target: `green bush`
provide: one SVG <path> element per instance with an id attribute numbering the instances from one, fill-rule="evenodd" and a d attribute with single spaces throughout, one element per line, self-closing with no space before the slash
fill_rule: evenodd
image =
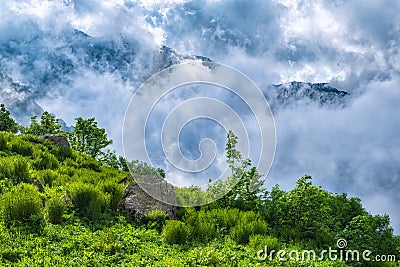
<path id="1" fill-rule="evenodd" d="M 0 133 L 0 151 L 4 151 L 7 150 L 7 143 L 8 137 L 7 139 L 6 134 L 2 133 Z"/>
<path id="2" fill-rule="evenodd" d="M 167 221 L 165 226 L 164 226 L 162 234 L 166 241 L 167 242 L 171 244 L 185 244 L 187 241 L 189 235 L 189 231 L 187 227 L 183 222 L 175 220 L 170 220 L 168 221 Z"/>
<path id="3" fill-rule="evenodd" d="M 17 184 L 23 182 L 29 183 L 31 182 L 31 178 L 29 172 L 29 166 L 27 160 L 25 159 L 21 156 L 10 156 L 12 157 L 0 158 L 0 179 L 10 178 L 9 179 L 14 183 L 12 184 Z"/>
<path id="4" fill-rule="evenodd" d="M 11 151 L 21 155 L 24 156 L 32 156 L 33 154 L 33 145 L 30 143 L 29 142 L 17 139 L 14 139 L 10 144 L 10 149 Z"/>
<path id="5" fill-rule="evenodd" d="M 185 222 L 189 229 L 190 236 L 192 240 L 193 239 L 201 242 L 208 241 L 215 237 L 216 233 L 216 226 L 214 222 L 214 219 L 209 211 L 203 210 L 197 212 L 192 209 L 188 209 L 187 213 L 185 216 Z"/>
<path id="6" fill-rule="evenodd" d="M 257 234 L 258 235 L 254 235 L 250 236 L 249 240 L 249 244 L 248 246 L 256 251 L 263 250 L 267 247 L 267 251 L 270 251 L 275 250 L 276 252 L 280 250 L 281 246 L 281 245 L 278 239 L 274 237 Z"/>
<path id="7" fill-rule="evenodd" d="M 258 234 L 266 234 L 267 228 L 267 223 L 257 214 L 251 211 L 246 212 L 242 212 L 239 219 L 238 223 L 232 228 L 230 234 L 232 239 L 239 244 L 245 244 L 249 242 L 250 236 Z"/>
<path id="8" fill-rule="evenodd" d="M 34 185 L 22 183 L 14 187 L 8 192 L 2 196 L 1 200 L 2 204 L 1 209 L 2 218 L 5 223 L 9 223 L 15 221 L 23 223 L 30 223 L 35 222 L 42 217 L 42 201 L 39 193 L 37 189 Z"/>
<path id="9" fill-rule="evenodd" d="M 54 169 L 58 168 L 59 164 L 57 158 L 52 154 L 46 151 L 36 151 L 34 152 L 34 156 L 35 160 L 33 162 L 33 167 L 38 170 L 50 169 Z"/>
<path id="10" fill-rule="evenodd" d="M 150 228 L 154 228 L 158 230 L 159 231 L 161 231 L 162 228 L 165 224 L 166 218 L 167 216 L 165 212 L 160 210 L 152 210 L 146 214 L 146 220 L 148 221 L 148 225 Z"/>
<path id="11" fill-rule="evenodd" d="M 64 212 L 65 212 L 66 208 L 66 203 L 61 200 L 58 198 L 50 198 L 46 203 L 46 214 L 49 222 L 53 224 L 61 224 Z"/>
<path id="12" fill-rule="evenodd" d="M 56 171 L 52 170 L 42 170 L 36 172 L 35 177 L 37 179 L 44 185 L 50 187 L 52 187 L 54 182 L 59 176 L 59 175 Z"/>
<path id="13" fill-rule="evenodd" d="M 110 201 L 110 196 L 101 191 L 99 188 L 91 184 L 86 184 L 79 182 L 70 185 L 70 190 L 69 194 L 72 200 L 73 205 L 77 210 L 80 215 L 85 216 L 90 218 L 94 218 L 98 217 L 101 213 L 106 211 L 109 207 Z"/>
<path id="14" fill-rule="evenodd" d="M 118 184 L 117 182 L 111 181 L 107 181 L 103 183 L 101 187 L 103 192 L 109 194 L 110 198 L 110 209 L 114 211 L 115 211 L 119 208 L 118 207 L 123 195 L 124 185 L 122 184 Z"/>

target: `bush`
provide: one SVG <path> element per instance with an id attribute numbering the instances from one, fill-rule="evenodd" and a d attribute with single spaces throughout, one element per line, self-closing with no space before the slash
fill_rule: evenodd
<path id="1" fill-rule="evenodd" d="M 2 218 L 5 223 L 9 223 L 15 221 L 23 223 L 30 223 L 35 222 L 42 217 L 42 201 L 39 193 L 36 187 L 33 185 L 22 183 L 11 189 L 11 191 L 4 194 L 1 200 L 2 204 L 1 210 Z"/>
<path id="2" fill-rule="evenodd" d="M 109 207 L 110 199 L 109 195 L 104 193 L 97 187 L 91 184 L 86 184 L 79 182 L 70 185 L 70 191 L 69 193 L 72 200 L 73 205 L 77 210 L 80 215 L 86 216 L 90 218 L 95 218 L 99 216 L 102 212 L 106 211 Z"/>
<path id="3" fill-rule="evenodd" d="M 4 151 L 7 150 L 7 138 L 5 134 L 4 133 L 0 133 L 0 151 Z"/>
<path id="4" fill-rule="evenodd" d="M 254 235 L 250 236 L 249 240 L 249 244 L 248 246 L 256 251 L 263 250 L 267 247 L 267 251 L 270 251 L 275 250 L 276 252 L 280 250 L 280 243 L 278 239 L 274 237 L 262 235 L 256 234 L 258 235 Z"/>
<path id="5" fill-rule="evenodd" d="M 28 142 L 22 140 L 14 139 L 10 144 L 10 149 L 11 151 L 21 155 L 24 156 L 32 156 L 33 154 L 33 145 Z"/>
<path id="6" fill-rule="evenodd" d="M 167 242 L 171 244 L 185 244 L 187 241 L 189 235 L 189 231 L 187 227 L 183 222 L 175 220 L 170 220 L 168 221 L 167 221 L 165 226 L 164 226 L 162 234 L 166 241 Z"/>
<path id="7" fill-rule="evenodd" d="M 15 185 L 22 182 L 29 183 L 31 182 L 31 178 L 29 172 L 29 167 L 27 161 L 27 160 L 20 156 L 10 156 L 12 157 L 0 158 L 0 179 L 2 179 L 9 178 Z"/>
<path id="8" fill-rule="evenodd" d="M 185 217 L 185 221 L 189 229 L 190 237 L 195 240 L 203 242 L 204 241 L 208 241 L 216 236 L 216 226 L 214 222 L 214 219 L 209 211 L 202 210 L 198 212 L 192 209 L 188 209 L 187 213 Z"/>
<path id="9" fill-rule="evenodd" d="M 115 211 L 119 208 L 118 207 L 123 195 L 124 186 L 123 184 L 119 184 L 115 182 L 111 181 L 107 181 L 102 184 L 102 191 L 110 195 L 110 209 L 114 211 Z"/>
<path id="10" fill-rule="evenodd" d="M 162 228 L 165 224 L 166 218 L 167 216 L 165 212 L 160 210 L 152 210 L 146 214 L 146 220 L 148 221 L 148 225 L 150 228 L 154 228 L 158 230 L 159 231 L 161 231 Z"/>
<path id="11" fill-rule="evenodd" d="M 66 203 L 61 200 L 57 198 L 52 198 L 46 202 L 46 214 L 49 222 L 53 224 L 61 224 L 63 215 L 65 211 L 66 207 Z"/>
<path id="12" fill-rule="evenodd" d="M 35 177 L 37 179 L 44 185 L 50 187 L 52 187 L 54 182 L 59 176 L 59 175 L 56 171 L 52 170 L 42 170 L 36 172 Z"/>
<path id="13" fill-rule="evenodd" d="M 57 158 L 52 154 L 46 151 L 36 151 L 34 152 L 34 156 L 35 160 L 33 162 L 33 167 L 38 170 L 51 169 L 57 169 L 59 165 Z"/>
<path id="14" fill-rule="evenodd" d="M 239 244 L 245 244 L 249 242 L 250 236 L 258 234 L 265 234 L 267 230 L 267 223 L 261 219 L 259 215 L 251 211 L 241 213 L 238 223 L 232 228 L 230 234 L 232 239 Z"/>

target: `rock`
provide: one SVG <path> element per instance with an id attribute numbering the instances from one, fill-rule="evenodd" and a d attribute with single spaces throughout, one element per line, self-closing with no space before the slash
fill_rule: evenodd
<path id="1" fill-rule="evenodd" d="M 172 219 L 176 219 L 176 208 L 177 202 L 174 187 L 165 181 L 160 181 L 158 177 L 152 176 L 142 176 L 138 177 L 133 177 L 135 183 L 127 185 L 124 190 L 124 194 L 120 203 L 120 210 L 124 210 L 127 212 L 127 216 L 131 219 L 140 218 L 144 218 L 147 213 L 153 210 L 160 210 L 165 212 L 168 218 Z"/>
<path id="2" fill-rule="evenodd" d="M 40 137 L 46 140 L 48 140 L 56 145 L 63 147 L 67 149 L 71 148 L 67 138 L 64 136 L 45 135 L 44 135 Z"/>
<path id="3" fill-rule="evenodd" d="M 33 186 L 34 184 L 38 189 L 39 192 L 43 193 L 44 191 L 44 187 L 42 183 L 38 180 L 34 180 L 33 182 Z"/>

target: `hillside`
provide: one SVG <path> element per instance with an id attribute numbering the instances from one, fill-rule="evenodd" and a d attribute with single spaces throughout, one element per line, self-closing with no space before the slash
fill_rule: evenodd
<path id="1" fill-rule="evenodd" d="M 1 197 L 0 250 L 0 265 L 6 266 L 299 266 L 299 261 L 282 262 L 274 254 L 272 259 L 258 259 L 256 254 L 263 256 L 262 250 L 285 250 L 287 258 L 291 251 L 315 250 L 318 256 L 325 249 L 337 249 L 337 239 L 345 239 L 348 243 L 346 249 L 371 250 L 371 260 L 380 254 L 400 258 L 400 238 L 393 235 L 388 216 L 372 216 L 365 211 L 359 199 L 328 192 L 317 186 L 312 185 L 310 176 L 303 176 L 297 183 L 295 189 L 288 192 L 282 191 L 277 185 L 268 192 L 257 184 L 254 191 L 248 191 L 249 182 L 258 175 L 255 168 L 232 166 L 232 179 L 240 179 L 229 193 L 209 205 L 193 208 L 178 208 L 176 221 L 169 219 L 160 211 L 154 211 L 133 220 L 126 219 L 124 212 L 118 209 L 125 185 L 119 182 L 130 173 L 120 166 L 111 164 L 100 157 L 58 145 L 33 134 L 19 133 L 0 132 L 0 189 Z M 225 185 L 220 184 L 211 187 L 207 192 L 200 192 L 194 187 L 177 189 L 178 200 L 186 199 L 192 201 L 199 197 L 207 197 Z M 329 260 L 327 256 L 323 260 L 307 261 L 301 266 L 360 266 L 358 261 Z M 366 261 L 361 261 L 362 266 L 396 266 L 396 264 L 374 265 Z"/>

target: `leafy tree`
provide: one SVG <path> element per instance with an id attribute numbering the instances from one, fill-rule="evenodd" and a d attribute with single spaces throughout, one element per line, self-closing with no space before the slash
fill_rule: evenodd
<path id="1" fill-rule="evenodd" d="M 39 123 L 37 120 L 37 116 L 35 116 L 31 117 L 30 125 L 26 128 L 24 132 L 28 134 L 32 134 L 40 136 L 40 135 L 53 134 L 58 134 L 62 133 L 61 128 L 62 127 L 57 118 L 52 114 L 46 111 L 44 111 L 40 118 L 40 119 Z"/>
<path id="2" fill-rule="evenodd" d="M 261 176 L 255 167 L 251 167 L 251 159 L 243 159 L 241 153 L 236 149 L 237 137 L 232 131 L 229 131 L 227 135 L 226 154 L 228 167 L 231 169 L 232 173 L 225 181 L 218 181 L 207 190 L 211 198 L 219 198 L 217 202 L 217 206 L 224 207 L 238 208 L 244 210 L 251 210 L 256 208 L 260 203 L 259 195 L 265 190 L 262 188 L 263 182 Z"/>
<path id="3" fill-rule="evenodd" d="M 0 131 L 10 132 L 15 133 L 18 131 L 18 125 L 13 118 L 10 117 L 10 112 L 6 109 L 4 104 L 1 104 L 0 107 Z"/>
<path id="4" fill-rule="evenodd" d="M 112 144 L 112 140 L 108 140 L 106 132 L 104 128 L 99 128 L 94 118 L 85 119 L 78 117 L 75 124 L 73 132 L 69 134 L 69 139 L 72 147 L 77 150 L 96 158 L 100 155 L 102 149 L 111 144 Z"/>

